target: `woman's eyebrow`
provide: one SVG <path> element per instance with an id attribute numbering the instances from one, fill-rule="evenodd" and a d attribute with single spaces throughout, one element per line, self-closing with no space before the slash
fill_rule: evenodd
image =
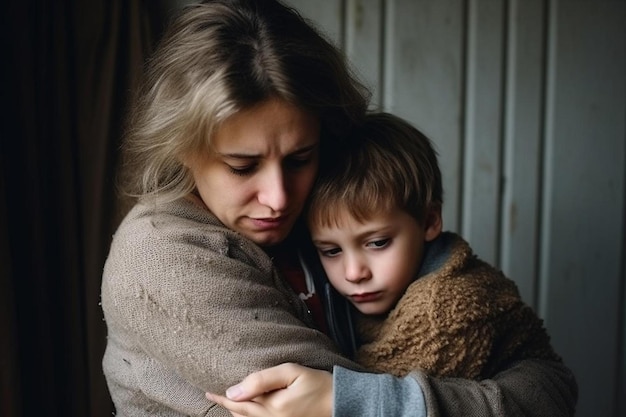
<path id="1" fill-rule="evenodd" d="M 235 153 L 223 153 L 217 152 L 217 154 L 223 157 L 241 159 L 257 159 L 261 157 L 261 155 L 259 154 L 255 154 Z"/>
<path id="2" fill-rule="evenodd" d="M 257 159 L 262 157 L 262 154 L 253 154 L 237 152 L 230 153 L 216 152 L 216 154 L 223 157 L 241 159 Z M 293 151 L 286 155 L 293 155 L 305 153 L 309 152 L 313 150 L 320 145 L 317 143 L 312 144 L 304 146 Z"/>
<path id="3" fill-rule="evenodd" d="M 290 155 L 304 153 L 309 152 L 313 150 L 319 146 L 319 143 L 317 142 L 310 145 L 297 149 L 289 154 L 292 154 Z"/>

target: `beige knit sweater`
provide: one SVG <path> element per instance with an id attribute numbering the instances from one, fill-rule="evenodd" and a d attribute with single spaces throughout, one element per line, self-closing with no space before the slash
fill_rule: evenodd
<path id="1" fill-rule="evenodd" d="M 356 365 L 339 355 L 330 339 L 308 326 L 311 322 L 305 305 L 277 274 L 269 257 L 257 245 L 221 225 L 214 216 L 185 199 L 156 207 L 139 204 L 134 207 L 124 220 L 115 234 L 103 274 L 102 289 L 102 305 L 108 329 L 108 341 L 102 365 L 118 416 L 174 416 L 187 415 L 231 416 L 204 398 L 205 391 L 220 393 L 254 371 L 286 362 L 295 362 L 330 371 L 333 365 L 338 364 L 354 369 Z"/>
<path id="2" fill-rule="evenodd" d="M 523 303 L 514 282 L 508 279 L 499 271 L 475 257 L 466 241 L 450 232 L 441 236 L 437 247 L 429 250 L 426 261 L 437 264 L 434 269 L 411 284 L 402 298 L 385 319 L 360 318 L 359 329 L 365 343 L 357 353 L 357 361 L 368 368 L 401 376 L 418 369 L 432 376 L 458 377 L 476 379 L 488 378 L 516 361 L 527 358 L 560 360 L 551 347 L 547 333 L 540 320 L 529 306 Z"/>

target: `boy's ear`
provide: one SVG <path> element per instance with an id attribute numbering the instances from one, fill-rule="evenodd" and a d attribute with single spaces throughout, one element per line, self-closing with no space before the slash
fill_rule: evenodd
<path id="1" fill-rule="evenodd" d="M 424 234 L 425 241 L 429 242 L 437 238 L 441 234 L 443 225 L 441 211 L 441 205 L 439 204 L 434 205 L 427 211 L 424 223 L 425 231 L 425 236 Z"/>

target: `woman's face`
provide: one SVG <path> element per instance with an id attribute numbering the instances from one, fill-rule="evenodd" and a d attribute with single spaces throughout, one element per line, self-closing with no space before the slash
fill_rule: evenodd
<path id="1" fill-rule="evenodd" d="M 249 109 L 237 113 L 223 122 L 212 139 L 212 153 L 189 163 L 200 197 L 208 209 L 227 227 L 242 234 L 261 246 L 275 245 L 286 238 L 300 214 L 316 177 L 319 161 L 320 123 L 316 116 L 278 99 L 271 99 Z"/>

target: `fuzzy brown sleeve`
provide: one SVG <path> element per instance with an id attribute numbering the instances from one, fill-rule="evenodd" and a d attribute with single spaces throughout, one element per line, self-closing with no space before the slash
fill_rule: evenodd
<path id="1" fill-rule="evenodd" d="M 481 368 L 488 358 L 494 331 L 489 319 L 492 315 L 487 303 L 483 302 L 486 296 L 484 289 L 479 286 L 473 285 L 470 279 L 462 277 L 451 282 L 448 278 L 426 276 L 412 284 L 405 295 L 388 317 L 376 330 L 373 340 L 363 345 L 357 354 L 357 361 L 369 368 L 402 376 L 413 370 L 421 370 L 432 376 L 454 376 L 468 378 L 475 378 L 479 376 Z"/>
<path id="2" fill-rule="evenodd" d="M 357 354 L 357 361 L 368 368 L 401 376 L 415 370 L 420 370 L 430 375 L 474 379 L 487 377 L 515 361 L 527 358 L 558 360 L 551 347 L 547 334 L 541 322 L 531 309 L 522 302 L 515 284 L 492 267 L 476 259 L 470 259 L 463 269 L 428 275 L 414 282 L 395 308 L 384 321 L 376 323 L 369 319 L 360 324 L 360 328 L 366 341 Z"/>

